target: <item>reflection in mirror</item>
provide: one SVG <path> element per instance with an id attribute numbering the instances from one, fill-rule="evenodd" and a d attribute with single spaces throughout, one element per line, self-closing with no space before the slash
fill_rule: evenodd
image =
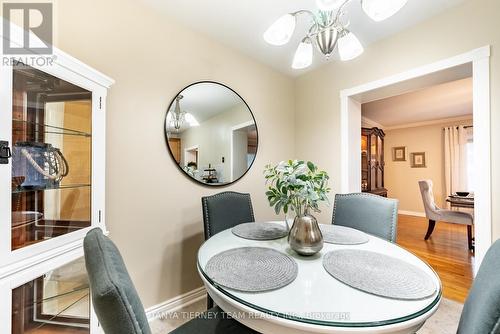
<path id="1" fill-rule="evenodd" d="M 258 143 L 258 134 L 256 124 L 250 109 L 242 98 L 231 89 L 221 84 L 213 82 L 201 82 L 190 85 L 180 92 L 173 100 L 167 112 L 165 126 L 166 135 L 170 152 L 174 160 L 185 173 L 193 179 L 206 185 L 223 185 L 234 182 L 243 176 L 250 168 L 256 156 Z"/>

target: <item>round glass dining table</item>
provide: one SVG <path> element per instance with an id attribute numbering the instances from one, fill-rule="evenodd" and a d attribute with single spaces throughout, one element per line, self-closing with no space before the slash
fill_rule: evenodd
<path id="1" fill-rule="evenodd" d="M 320 253 L 310 257 L 299 256 L 289 247 L 286 237 L 277 240 L 259 241 L 244 239 L 235 235 L 228 229 L 213 236 L 200 247 L 198 254 L 198 270 L 208 292 L 216 304 L 236 320 L 261 333 L 286 334 L 300 333 L 415 333 L 438 308 L 441 298 L 441 281 L 431 267 L 411 253 L 397 245 L 371 235 L 368 242 L 360 245 L 341 245 L 325 243 Z M 325 254 L 330 251 L 341 249 L 356 249 L 377 252 L 402 260 L 419 268 L 431 277 L 435 284 L 436 291 L 431 297 L 419 300 L 401 300 L 382 297 L 364 292 L 351 287 L 335 279 L 324 269 L 322 261 Z M 258 293 L 248 293 L 229 289 L 217 284 L 206 275 L 204 268 L 211 257 L 223 251 L 241 247 L 268 247 L 287 254 L 298 263 L 298 275 L 294 281 L 285 287 L 276 290 Z"/>

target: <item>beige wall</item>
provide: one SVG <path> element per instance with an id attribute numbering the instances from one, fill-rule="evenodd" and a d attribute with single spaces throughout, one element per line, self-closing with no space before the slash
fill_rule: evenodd
<path id="1" fill-rule="evenodd" d="M 340 106 L 339 91 L 344 89 L 375 80 L 478 48 L 487 45 L 492 45 L 491 72 L 491 103 L 492 147 L 493 234 L 494 238 L 500 237 L 500 166 L 500 145 L 494 144 L 500 142 L 500 99 L 497 93 L 500 88 L 500 55 L 497 51 L 500 46 L 500 30 L 498 26 L 498 14 L 500 10 L 500 0 L 467 0 L 462 4 L 428 20 L 368 47 L 362 56 L 350 62 L 344 63 L 336 61 L 302 76 L 296 82 L 296 153 L 299 158 L 312 160 L 331 174 L 334 190 L 338 190 L 340 173 Z M 327 208 L 318 218 L 322 223 L 331 220 L 331 208 Z"/>
<path id="2" fill-rule="evenodd" d="M 441 207 L 445 207 L 445 199 L 447 195 L 445 192 L 444 175 L 444 142 L 443 127 L 447 126 L 464 125 L 472 125 L 472 119 L 469 120 L 446 122 L 431 125 L 398 129 L 386 131 L 384 156 L 385 166 L 385 186 L 388 190 L 388 196 L 400 200 L 399 209 L 401 210 L 424 213 L 424 209 L 418 185 L 419 180 L 429 179 L 433 181 L 433 190 L 436 204 Z M 413 152 L 426 152 L 426 168 L 411 168 L 410 154 Z M 407 161 L 392 161 L 392 147 L 406 146 L 407 150 Z"/>
<path id="3" fill-rule="evenodd" d="M 182 27 L 166 17 L 146 8 L 137 1 L 127 0 L 64 0 L 58 2 L 58 42 L 56 46 L 115 79 L 116 83 L 110 91 L 107 114 L 107 206 L 106 219 L 112 238 L 120 248 L 144 304 L 148 307 L 201 286 L 196 268 L 195 255 L 203 239 L 200 197 L 224 190 L 251 192 L 257 219 L 274 219 L 275 215 L 266 202 L 262 171 L 265 164 L 294 156 L 294 93 L 292 80 L 220 44 Z M 168 154 L 164 136 L 164 117 L 170 100 L 185 86 L 198 80 L 214 80 L 228 85 L 244 98 L 254 113 L 259 131 L 261 145 L 253 168 L 234 186 L 212 189 L 195 184 L 181 173 Z"/>

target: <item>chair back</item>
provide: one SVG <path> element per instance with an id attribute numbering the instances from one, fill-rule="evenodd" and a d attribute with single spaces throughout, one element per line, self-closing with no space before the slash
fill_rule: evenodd
<path id="1" fill-rule="evenodd" d="M 396 242 L 398 211 L 398 200 L 394 199 L 390 199 L 383 197 L 367 193 L 354 193 L 350 194 L 336 194 L 333 212 L 333 224 L 354 228 L 379 237 L 392 242 Z"/>
<path id="2" fill-rule="evenodd" d="M 460 334 L 484 334 L 482 333 L 496 334 L 500 334 L 500 240 L 497 240 L 489 249 L 484 258 L 465 303 L 461 316 L 457 333 Z"/>
<path id="3" fill-rule="evenodd" d="M 89 231 L 84 240 L 84 247 L 85 261 L 90 283 L 92 302 L 99 321 L 103 329 L 106 334 L 151 334 L 151 332 L 143 306 L 128 273 L 119 251 L 113 242 L 102 233 L 101 229 L 96 228 Z"/>
<path id="4" fill-rule="evenodd" d="M 224 230 L 235 226 L 242 223 L 253 222 L 255 221 L 250 194 L 227 191 L 206 197 L 202 197 L 202 204 L 205 238 L 205 240 Z"/>
<path id="5" fill-rule="evenodd" d="M 426 215 L 428 218 L 433 216 L 437 214 L 437 210 L 439 209 L 435 203 L 434 199 L 433 190 L 433 182 L 430 180 L 422 180 L 418 182 L 425 210 Z"/>

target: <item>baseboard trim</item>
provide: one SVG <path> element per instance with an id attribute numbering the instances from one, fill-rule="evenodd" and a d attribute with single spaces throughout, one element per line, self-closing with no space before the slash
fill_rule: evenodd
<path id="1" fill-rule="evenodd" d="M 425 213 L 423 212 L 410 211 L 404 210 L 398 210 L 398 213 L 404 215 L 414 216 L 419 217 L 426 217 Z"/>
<path id="2" fill-rule="evenodd" d="M 177 311 L 183 307 L 187 306 L 203 299 L 206 295 L 206 291 L 204 287 L 201 287 L 175 297 L 146 309 L 146 315 L 149 322 L 150 322 L 160 317 L 161 314 Z"/>

